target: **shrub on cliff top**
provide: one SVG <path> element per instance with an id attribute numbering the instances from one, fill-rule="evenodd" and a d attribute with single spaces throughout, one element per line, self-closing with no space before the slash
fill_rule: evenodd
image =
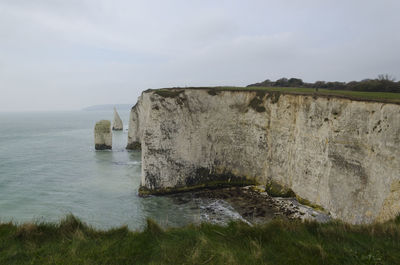
<path id="1" fill-rule="evenodd" d="M 352 81 L 347 83 L 343 82 L 333 82 L 317 81 L 313 83 L 304 83 L 301 79 L 297 78 L 281 78 L 275 81 L 275 82 L 268 79 L 260 83 L 251 84 L 247 87 L 291 87 L 316 88 L 335 90 L 363 91 L 368 92 L 385 92 L 400 93 L 400 82 L 396 82 L 394 78 L 387 74 L 383 75 L 379 75 L 376 79 L 365 79 L 361 81 Z"/>

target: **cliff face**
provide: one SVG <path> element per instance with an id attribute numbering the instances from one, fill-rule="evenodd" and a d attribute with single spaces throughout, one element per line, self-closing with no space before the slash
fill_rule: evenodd
<path id="1" fill-rule="evenodd" d="M 290 189 L 299 197 L 321 206 L 331 213 L 333 217 L 352 223 L 367 223 L 386 220 L 395 217 L 400 211 L 400 105 L 371 102 L 354 101 L 347 99 L 271 93 L 250 91 L 223 91 L 191 89 L 159 90 L 144 92 L 131 113 L 128 141 L 128 148 L 139 148 L 141 142 L 142 156 L 142 192 L 154 193 L 222 183 L 238 183 L 255 182 L 272 187 L 283 187 L 285 191 Z"/>

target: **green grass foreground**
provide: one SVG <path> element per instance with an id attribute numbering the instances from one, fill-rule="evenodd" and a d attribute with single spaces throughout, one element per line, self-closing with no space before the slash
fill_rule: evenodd
<path id="1" fill-rule="evenodd" d="M 231 223 L 227 227 L 208 224 L 163 230 L 156 224 L 149 220 L 143 232 L 133 232 L 124 227 L 103 231 L 92 229 L 73 216 L 68 216 L 58 224 L 29 224 L 17 225 L 10 223 L 0 224 L 0 264 L 400 264 L 400 218 L 383 224 L 356 226 L 335 222 L 324 224 L 308 222 L 275 220 L 267 224 L 251 227 L 242 223 Z"/>

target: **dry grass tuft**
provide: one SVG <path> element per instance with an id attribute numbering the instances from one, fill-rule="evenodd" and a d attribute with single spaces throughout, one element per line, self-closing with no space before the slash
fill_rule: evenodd
<path id="1" fill-rule="evenodd" d="M 15 236 L 19 238 L 29 238 L 34 236 L 38 236 L 41 234 L 39 230 L 37 225 L 32 223 L 25 223 L 23 224 L 17 228 L 17 230 Z"/>

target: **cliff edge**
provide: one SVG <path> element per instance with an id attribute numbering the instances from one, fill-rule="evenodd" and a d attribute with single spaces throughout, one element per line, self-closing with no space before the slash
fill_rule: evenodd
<path id="1" fill-rule="evenodd" d="M 345 98 L 305 95 L 297 95 L 263 91 L 219 90 L 211 89 L 167 89 L 144 91 L 131 111 L 128 138 L 128 149 L 142 149 L 142 165 L 141 194 L 165 193 L 200 187 L 224 184 L 240 185 L 254 183 L 265 185 L 270 193 L 295 195 L 308 203 L 321 206 L 335 217 L 351 223 L 368 223 L 387 220 L 396 216 L 400 211 L 400 105 L 380 102 L 357 101 Z"/>

